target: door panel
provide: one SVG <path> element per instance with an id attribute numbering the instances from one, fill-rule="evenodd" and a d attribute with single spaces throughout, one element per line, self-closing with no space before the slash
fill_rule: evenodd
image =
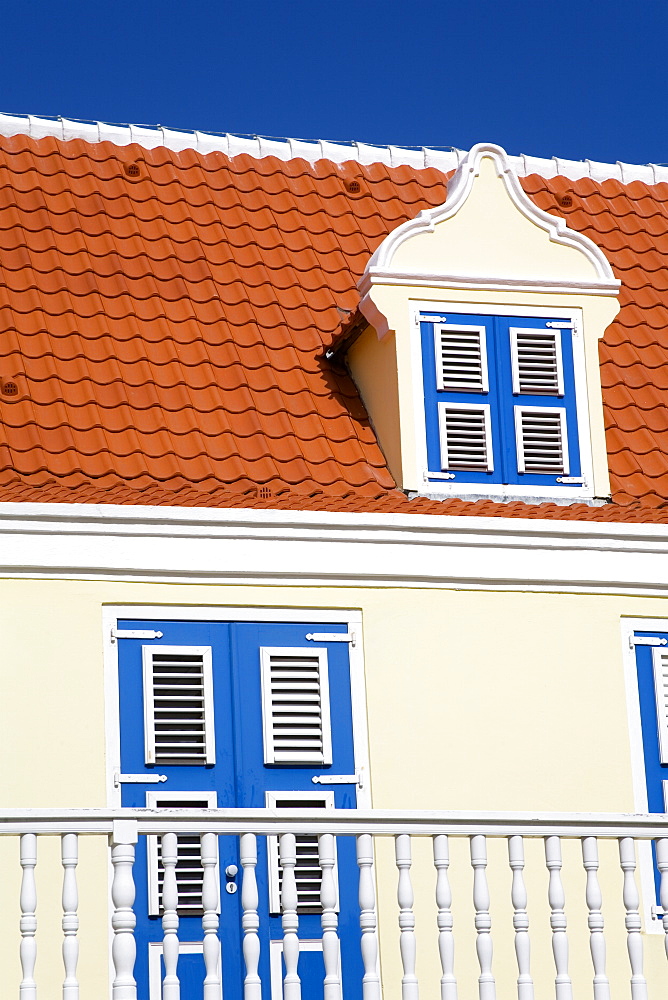
<path id="1" fill-rule="evenodd" d="M 305 638 L 311 632 L 347 633 L 347 624 L 309 622 L 207 622 L 126 620 L 117 623 L 120 630 L 152 628 L 164 634 L 157 640 L 119 638 L 119 701 L 122 773 L 168 776 L 165 782 L 123 784 L 121 805 L 138 807 L 200 795 L 200 800 L 216 801 L 219 807 L 264 807 L 268 798 L 289 802 L 326 799 L 338 808 L 356 807 L 356 785 L 313 785 L 313 776 L 355 773 L 348 642 L 312 642 Z M 356 1000 L 353 983 L 361 980 L 357 900 L 357 873 L 354 841 L 340 837 L 337 845 L 342 936 L 342 966 L 346 1000 Z M 140 841 L 135 869 L 137 889 L 137 977 L 139 998 L 159 1000 L 155 992 L 162 928 L 159 916 L 150 916 L 146 845 Z M 220 933 L 224 1000 L 241 1000 L 243 978 L 240 892 L 226 893 L 223 874 L 220 897 Z M 280 915 L 270 912 L 269 886 L 270 872 L 276 878 L 275 856 L 269 854 L 265 838 L 258 838 L 258 876 L 263 997 L 272 997 L 270 952 L 281 945 L 282 931 Z M 183 958 L 182 1000 L 202 1000 L 203 962 L 197 951 L 202 939 L 201 916 L 192 906 L 180 914 L 179 939 L 189 943 Z M 320 916 L 316 906 L 301 906 L 299 935 L 304 944 L 300 967 L 309 981 L 309 1000 L 322 996 L 322 985 L 314 982 L 320 975 Z M 315 897 L 314 844 L 303 842 L 301 852 L 305 896 Z M 220 872 L 232 864 L 240 867 L 237 837 L 219 838 Z M 183 843 L 184 881 L 190 877 L 186 867 L 195 868 L 190 845 Z M 149 992 L 149 946 L 152 950 L 151 988 Z"/>

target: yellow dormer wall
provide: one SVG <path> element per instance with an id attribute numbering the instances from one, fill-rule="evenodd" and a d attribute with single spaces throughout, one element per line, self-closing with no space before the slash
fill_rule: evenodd
<path id="1" fill-rule="evenodd" d="M 451 182 L 447 202 L 439 208 L 423 213 L 389 235 L 373 256 L 360 283 L 362 312 L 371 326 L 348 351 L 348 365 L 359 388 L 392 473 L 401 489 L 424 492 L 425 451 L 420 336 L 415 317 L 420 308 L 475 313 L 509 312 L 575 318 L 584 340 L 588 427 L 592 453 L 593 497 L 607 497 L 610 489 L 601 395 L 598 341 L 618 312 L 618 284 L 603 253 L 589 239 L 568 229 L 563 221 L 537 208 L 524 193 L 499 147 L 475 146 Z"/>

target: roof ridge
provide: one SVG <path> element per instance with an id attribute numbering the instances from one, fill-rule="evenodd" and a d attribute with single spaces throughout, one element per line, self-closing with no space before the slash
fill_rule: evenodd
<path id="1" fill-rule="evenodd" d="M 245 154 L 255 158 L 274 156 L 283 160 L 301 158 L 313 163 L 323 159 L 339 163 L 353 160 L 363 165 L 381 162 L 389 166 L 409 166 L 417 169 L 434 168 L 447 173 L 458 167 L 467 152 L 453 147 L 416 147 L 393 145 L 382 145 L 353 141 L 308 140 L 230 133 L 214 133 L 167 128 L 160 125 L 112 124 L 95 121 L 0 113 L 0 134 L 8 137 L 23 134 L 35 139 L 53 136 L 65 141 L 78 138 L 91 143 L 106 141 L 119 145 L 138 144 L 148 149 L 164 146 L 173 151 L 192 149 L 204 154 L 221 152 L 230 157 Z M 562 176 L 575 181 L 588 177 L 597 182 L 613 179 L 625 184 L 636 180 L 649 184 L 668 183 L 668 165 L 650 164 L 605 163 L 591 160 L 576 161 L 558 157 L 542 158 L 521 154 L 507 158 L 518 176 L 537 174 L 547 179 Z"/>

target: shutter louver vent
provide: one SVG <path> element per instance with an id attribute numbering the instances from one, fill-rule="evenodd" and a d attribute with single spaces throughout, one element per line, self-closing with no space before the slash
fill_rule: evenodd
<path id="1" fill-rule="evenodd" d="M 209 647 L 144 647 L 144 673 L 146 716 L 146 762 L 150 764 L 210 764 L 215 762 L 213 742 L 211 651 Z"/>
<path id="2" fill-rule="evenodd" d="M 177 911 L 182 915 L 200 915 L 203 911 L 202 901 L 204 870 L 201 861 L 201 838 L 199 834 L 178 834 L 177 839 L 177 855 L 176 876 L 178 895 Z M 160 799 L 160 808 L 210 808 L 210 802 L 206 799 L 199 800 L 190 799 L 186 802 L 182 800 Z M 158 911 L 162 914 L 163 907 L 162 898 L 164 879 L 164 870 L 161 858 L 161 840 L 157 837 L 157 867 Z"/>
<path id="3" fill-rule="evenodd" d="M 295 877 L 297 888 L 298 904 L 297 909 L 299 913 L 320 913 L 322 908 L 320 899 L 322 875 L 319 859 L 317 834 L 301 834 L 296 836 L 296 856 Z M 334 807 L 334 799 L 331 793 L 320 796 L 307 793 L 302 799 L 298 793 L 272 793 L 267 793 L 267 805 L 279 809 L 293 810 L 298 809 L 325 809 Z M 270 909 L 272 913 L 279 913 L 283 874 L 279 858 L 279 838 L 273 836 L 269 838 L 270 884 Z M 337 882 L 337 871 L 335 866 L 334 877 Z"/>
<path id="4" fill-rule="evenodd" d="M 326 650 L 320 650 L 309 654 L 299 649 L 263 648 L 261 652 L 265 743 L 265 763 L 331 763 L 331 744 Z"/>
<path id="5" fill-rule="evenodd" d="M 488 388 L 486 349 L 484 328 L 470 327 L 459 328 L 444 326 L 436 326 L 434 331 L 436 355 L 437 389 L 449 391 L 486 392 Z"/>
<path id="6" fill-rule="evenodd" d="M 451 470 L 493 471 L 493 467 L 488 405 L 472 406 L 461 404 L 439 404 L 439 413 L 442 461 L 442 469 Z"/>
<path id="7" fill-rule="evenodd" d="M 526 408 L 516 407 L 516 420 L 518 459 L 518 469 L 520 473 L 533 473 L 558 475 L 568 473 L 568 461 L 565 418 L 565 410 L 561 408 Z"/>
<path id="8" fill-rule="evenodd" d="M 656 700 L 660 760 L 661 764 L 668 764 L 668 649 L 660 648 L 653 648 L 652 653 Z"/>
<path id="9" fill-rule="evenodd" d="M 563 374 L 561 352 L 561 344 L 559 331 L 545 331 L 530 329 L 520 329 L 512 328 L 511 333 L 511 345 L 514 393 L 563 395 Z"/>

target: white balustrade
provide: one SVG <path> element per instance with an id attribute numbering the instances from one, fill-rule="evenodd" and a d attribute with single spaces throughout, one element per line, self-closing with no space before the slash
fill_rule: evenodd
<path id="1" fill-rule="evenodd" d="M 641 932 L 641 920 L 639 910 L 640 900 L 635 878 L 636 864 L 635 842 L 632 837 L 621 837 L 619 841 L 620 864 L 623 872 L 623 900 L 626 913 L 625 924 L 627 935 L 627 947 L 631 969 L 631 992 L 632 1000 L 647 1000 L 647 984 L 643 972 L 643 946 Z"/>
<path id="2" fill-rule="evenodd" d="M 319 862 L 322 874 L 320 899 L 322 910 L 321 917 L 323 956 L 325 970 L 324 987 L 324 1000 L 341 1000 L 340 958 L 339 951 L 337 903 L 337 888 L 334 873 L 336 861 L 335 838 L 330 834 L 324 834 L 319 837 L 318 848 Z"/>
<path id="3" fill-rule="evenodd" d="M 530 949 L 529 926 L 527 907 L 528 898 L 524 880 L 525 859 L 523 837 L 516 835 L 508 838 L 509 863 L 512 871 L 511 899 L 514 911 L 513 918 L 513 925 L 515 932 L 515 947 L 518 969 L 517 987 L 518 995 L 518 1000 L 534 1000 L 534 986 L 530 971 Z"/>
<path id="4" fill-rule="evenodd" d="M 358 893 L 360 913 L 361 947 L 363 966 L 363 1000 L 381 1000 L 381 987 L 378 966 L 378 948 L 376 902 L 373 868 L 374 856 L 372 835 L 362 834 L 357 837 L 357 860 L 359 871 L 359 888 Z"/>
<path id="5" fill-rule="evenodd" d="M 220 948 L 218 940 L 219 919 L 218 915 L 219 897 L 219 882 L 217 838 L 213 832 L 206 832 L 201 837 L 201 859 L 203 870 L 203 887 L 202 894 L 203 914 L 202 921 L 203 937 L 203 954 L 205 969 L 205 976 L 203 988 L 203 1000 L 220 1000 L 221 985 L 220 962 Z"/>
<path id="6" fill-rule="evenodd" d="M 37 920 L 36 916 L 37 898 L 35 875 L 35 869 L 37 862 L 37 838 L 33 833 L 27 833 L 22 836 L 20 842 L 20 862 L 22 869 L 22 876 L 20 896 L 20 907 L 21 911 L 20 924 L 21 943 L 20 948 L 20 960 L 22 972 L 22 978 L 20 986 L 20 1000 L 37 1000 L 37 987 L 34 977 L 36 962 L 36 942 Z"/>
<path id="7" fill-rule="evenodd" d="M 436 835 L 433 839 L 433 848 L 434 864 L 437 870 L 436 891 L 437 918 L 439 953 L 442 973 L 441 980 L 441 1000 L 457 1000 L 457 984 L 454 972 L 454 946 L 453 919 L 451 910 L 452 896 L 448 875 L 449 862 L 449 850 L 448 837 L 444 835 Z"/>
<path id="8" fill-rule="evenodd" d="M 244 982 L 244 1000 L 261 1000 L 261 980 L 259 975 L 260 945 L 258 932 L 260 924 L 258 910 L 259 901 L 256 875 L 257 857 L 257 841 L 255 835 L 251 833 L 242 835 L 240 839 L 240 859 L 243 872 L 241 898 L 242 906 L 243 952 L 246 971 Z"/>
<path id="9" fill-rule="evenodd" d="M 78 890 L 76 872 L 78 861 L 78 836 L 75 832 L 61 836 L 61 855 L 63 870 L 62 905 L 63 914 L 62 921 L 63 940 L 62 951 L 65 974 L 62 996 L 64 1000 L 79 1000 L 79 986 L 77 976 L 77 968 L 79 953 L 78 932 L 79 928 L 78 909 Z"/>
<path id="10" fill-rule="evenodd" d="M 491 935 L 490 899 L 486 873 L 487 859 L 486 838 L 482 835 L 474 835 L 470 839 L 471 864 L 474 870 L 473 899 L 475 911 L 475 926 L 477 934 L 476 947 L 480 967 L 479 986 L 479 1000 L 495 1000 L 496 994 L 495 982 L 492 972 L 492 961 L 493 951 Z"/>
<path id="11" fill-rule="evenodd" d="M 561 875 L 562 864 L 561 843 L 559 836 L 550 836 L 545 839 L 546 863 L 549 873 L 548 899 L 551 911 L 550 922 L 552 930 L 552 944 L 556 973 L 555 983 L 556 991 L 556 1000 L 572 1000 L 572 985 L 568 970 L 568 947 L 566 915 L 564 911 L 565 895 Z"/>
<path id="12" fill-rule="evenodd" d="M 161 841 L 163 1000 L 179 1000 L 179 886 L 177 881 L 177 837 L 201 836 L 203 1000 L 221 1000 L 220 919 L 243 933 L 244 1000 L 260 1000 L 271 987 L 262 970 L 274 969 L 273 947 L 261 964 L 260 943 L 268 931 L 261 926 L 268 902 L 259 895 L 257 837 L 277 837 L 280 844 L 283 1000 L 301 1000 L 300 934 L 322 942 L 325 1000 L 340 1000 L 360 989 L 349 971 L 362 959 L 360 974 L 362 1000 L 381 1000 L 381 969 L 390 977 L 401 959 L 401 1000 L 418 1000 L 417 947 L 424 965 L 420 975 L 427 995 L 457 1000 L 458 994 L 470 997 L 473 985 L 465 956 L 477 948 L 479 1000 L 495 1000 L 488 869 L 494 875 L 493 885 L 508 879 L 508 870 L 493 873 L 500 854 L 488 845 L 505 840 L 511 876 L 509 913 L 501 900 L 495 922 L 507 941 L 513 933 L 517 961 L 517 1000 L 534 1000 L 532 973 L 543 981 L 548 970 L 544 967 L 552 943 L 557 1000 L 570 1000 L 569 947 L 578 965 L 592 957 L 594 1000 L 624 996 L 616 962 L 606 971 L 606 933 L 615 942 L 626 936 L 632 1000 L 664 1000 L 653 937 L 662 932 L 668 957 L 668 820 L 662 816 L 536 816 L 535 814 L 388 813 L 356 810 L 300 812 L 294 817 L 273 810 L 69 810 L 19 813 L 0 809 L 0 837 L 20 837 L 20 1000 L 58 996 L 61 982 L 63 1000 L 78 1000 L 84 985 L 78 981 L 80 923 L 86 941 L 100 940 L 100 911 L 89 906 L 80 915 L 78 884 L 104 875 L 88 851 L 79 856 L 81 837 L 108 835 L 111 851 L 112 1000 L 135 1000 L 136 919 L 133 872 L 136 843 L 145 851 L 147 836 Z M 320 930 L 314 932 L 314 916 L 300 923 L 296 880 L 297 837 L 317 838 L 320 871 Z M 238 842 L 242 879 L 239 894 L 224 894 L 221 917 L 218 837 Z M 52 888 L 58 863 L 39 850 L 40 835 L 60 836 L 63 916 L 53 914 Z M 475 926 L 452 917 L 465 912 L 471 870 L 457 861 L 463 840 L 469 840 Z M 531 901 L 537 888 L 544 892 L 545 868 L 528 843 L 543 839 L 548 874 L 547 899 L 550 919 Z M 415 915 L 428 905 L 422 895 L 435 870 L 436 924 L 416 925 Z M 337 838 L 356 837 L 358 877 L 357 900 L 350 873 L 340 859 L 348 855 Z M 375 867 L 376 844 L 381 838 L 393 838 L 397 871 L 397 904 L 392 901 L 392 861 L 382 849 Z M 64 980 L 49 956 L 37 959 L 37 935 L 48 941 L 44 957 L 62 940 Z M 385 921 L 384 966 L 379 963 L 376 875 Z M 47 888 L 38 926 L 37 859 Z M 622 877 L 600 842 L 617 840 Z M 421 850 L 412 859 L 417 838 L 430 838 L 434 869 Z M 653 878 L 659 872 L 660 920 L 652 919 Z M 643 938 L 649 938 L 652 954 L 651 976 L 643 968 Z M 565 884 L 570 886 L 571 940 L 567 938 Z M 513 993 L 511 977 L 499 979 L 499 996 Z M 573 848 L 581 849 L 586 885 Z M 225 953 L 226 962 L 241 960 L 232 948 Z M 389 980 L 387 993 L 397 993 L 399 982 Z M 399 940 L 391 930 L 398 912 Z M 641 900 L 638 878 L 648 889 Z"/>
<path id="13" fill-rule="evenodd" d="M 161 839 L 161 857 L 164 874 L 162 897 L 163 915 L 162 919 L 163 937 L 163 957 L 165 969 L 162 991 L 162 1000 L 180 1000 L 180 986 L 177 971 L 179 952 L 179 942 L 178 937 L 179 919 L 177 911 L 178 903 L 178 887 L 176 875 L 176 868 L 178 857 L 176 833 L 165 833 Z"/>
<path id="14" fill-rule="evenodd" d="M 134 933 L 136 922 L 133 906 L 135 895 L 135 888 L 132 870 L 135 858 L 135 848 L 138 838 L 137 822 L 129 819 L 114 821 L 111 837 L 111 861 L 113 869 L 113 877 L 111 894 L 113 903 L 112 926 L 114 935 L 112 945 L 112 958 L 114 969 L 114 976 L 112 988 L 112 1000 L 137 1000 L 137 993 L 134 971 L 136 948 Z"/>
<path id="15" fill-rule="evenodd" d="M 282 871 L 281 902 L 283 937 L 283 957 L 285 966 L 284 989 L 283 996 L 285 1000 L 301 1000 L 301 985 L 298 973 L 299 946 L 298 931 L 299 922 L 297 913 L 298 897 L 295 875 L 296 857 L 296 836 L 291 833 L 281 834 L 279 841 L 280 863 Z"/>

